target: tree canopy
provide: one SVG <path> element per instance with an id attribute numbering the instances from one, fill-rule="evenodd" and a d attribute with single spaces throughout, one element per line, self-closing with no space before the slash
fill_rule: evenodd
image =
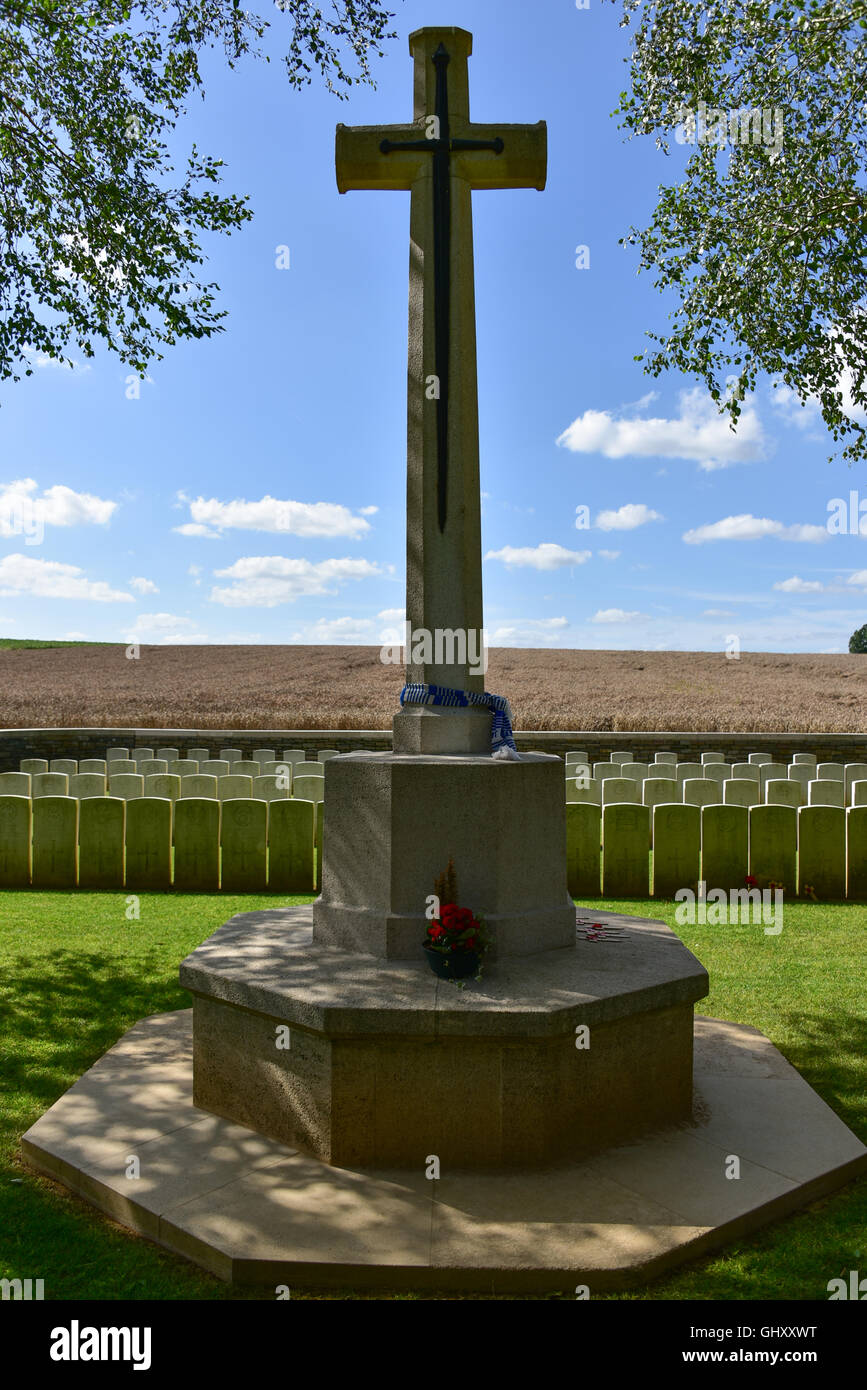
<path id="1" fill-rule="evenodd" d="M 69 362 L 76 347 L 90 357 L 100 341 L 141 374 L 163 346 L 221 331 L 216 285 L 199 280 L 204 259 L 199 236 L 210 231 L 229 234 L 252 216 L 246 197 L 219 191 L 222 161 L 192 147 L 180 172 L 172 164 L 167 143 L 192 94 L 204 92 L 199 59 L 207 49 L 221 48 L 230 67 L 247 55 L 257 55 L 270 21 L 240 7 L 239 0 L 0 0 L 0 379 L 21 379 L 38 355 Z M 290 22 L 285 65 L 290 84 L 299 88 L 318 75 L 339 98 L 356 82 L 372 84 L 370 56 L 381 56 L 391 14 L 374 0 L 335 0 L 328 14 L 310 0 L 277 0 L 277 23 Z"/>
<path id="2" fill-rule="evenodd" d="M 682 179 L 662 187 L 649 225 L 622 238 L 640 249 L 640 270 L 653 272 L 658 289 L 674 291 L 679 301 L 666 332 L 649 334 L 655 348 L 638 357 L 653 376 L 671 367 L 698 376 L 735 423 L 745 394 L 763 371 L 805 404 L 816 405 L 846 460 L 867 458 L 867 271 L 865 163 L 867 156 L 867 0 L 640 0 L 624 0 L 623 25 L 635 25 L 629 62 L 631 82 L 615 113 L 631 135 L 655 134 L 659 147 L 670 154 L 673 140 L 688 150 Z"/>

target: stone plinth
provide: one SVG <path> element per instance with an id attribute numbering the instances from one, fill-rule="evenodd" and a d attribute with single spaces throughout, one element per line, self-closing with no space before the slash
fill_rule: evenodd
<path id="1" fill-rule="evenodd" d="M 574 940 L 571 947 L 501 961 L 464 992 L 436 977 L 424 961 L 387 962 L 315 945 L 308 906 L 239 915 L 228 922 L 181 964 L 180 980 L 194 1002 L 194 1104 L 341 1167 L 422 1166 L 429 1154 L 454 1168 L 518 1167 L 578 1157 L 690 1116 L 692 1101 L 693 1004 L 708 993 L 706 970 L 663 923 L 623 917 L 620 935 L 601 954 L 597 942 Z"/>
<path id="2" fill-rule="evenodd" d="M 322 893 L 313 910 L 315 944 L 390 959 L 418 960 L 425 927 L 425 908 L 437 874 L 454 858 L 461 902 L 482 914 L 495 940 L 494 957 L 522 955 L 574 944 L 574 908 L 567 892 L 562 762 L 547 755 L 523 755 L 521 762 L 500 761 L 483 754 L 413 756 L 388 753 L 353 753 L 329 759 L 325 774 L 325 809 Z"/>

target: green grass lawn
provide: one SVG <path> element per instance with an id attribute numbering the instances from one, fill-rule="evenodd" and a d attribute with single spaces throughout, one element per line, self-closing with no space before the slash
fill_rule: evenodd
<path id="1" fill-rule="evenodd" d="M 179 961 L 233 913 L 305 899 L 142 894 L 140 921 L 125 919 L 125 893 L 0 892 L 0 1235 L 0 1277 L 44 1278 L 47 1299 L 202 1299 L 273 1298 L 273 1291 L 236 1291 L 100 1216 L 64 1190 L 23 1166 L 16 1154 L 21 1134 L 129 1027 L 143 1016 L 190 1005 L 176 978 Z M 596 907 L 665 919 L 709 969 L 711 992 L 698 1011 L 761 1028 L 857 1135 L 867 1142 L 867 1007 L 863 996 L 867 905 L 787 904 L 781 936 L 766 936 L 760 926 L 675 926 L 675 904 L 636 901 L 595 903 Z M 636 1292 L 609 1297 L 648 1299 L 827 1299 L 827 1280 L 857 1268 L 867 1275 L 867 1180 L 862 1180 L 757 1235 Z M 411 1298 L 415 1295 L 292 1289 L 292 1298 Z"/>

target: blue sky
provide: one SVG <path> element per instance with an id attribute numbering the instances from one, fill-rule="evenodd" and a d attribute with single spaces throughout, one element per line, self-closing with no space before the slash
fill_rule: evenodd
<path id="1" fill-rule="evenodd" d="M 406 35 L 423 24 L 459 24 L 475 35 L 469 85 L 474 119 L 549 123 L 548 189 L 474 193 L 485 609 L 490 644 L 509 646 L 724 650 L 731 635 L 746 650 L 846 651 L 849 634 L 867 619 L 867 563 L 862 536 L 827 533 L 828 502 L 858 487 L 859 474 L 827 459 L 831 444 L 821 421 L 761 383 L 735 436 L 690 379 L 647 377 L 633 357 L 645 347 L 645 330 L 663 328 L 668 308 L 618 237 L 648 220 L 659 182 L 674 180 L 682 151 L 667 159 L 650 140 L 626 143 L 610 113 L 626 80 L 627 31 L 618 27 L 619 8 L 596 0 L 580 11 L 571 0 L 395 3 L 398 36 L 376 68 L 377 86 L 340 103 L 319 84 L 293 93 L 277 61 L 229 71 L 210 63 L 207 95 L 179 129 L 178 149 L 195 143 L 226 160 L 226 188 L 250 194 L 256 218 L 235 236 L 208 241 L 209 277 L 221 285 L 227 330 L 214 340 L 170 348 L 131 400 L 127 369 L 106 352 L 74 372 L 45 362 L 19 385 L 3 384 L 0 414 L 0 636 L 161 642 L 378 643 L 393 633 L 404 599 L 406 313 L 409 194 L 336 192 L 333 158 L 334 124 L 391 123 L 412 118 L 412 70 Z M 43 539 L 29 545 L 14 517 L 42 518 Z M 578 246 L 589 247 L 589 268 L 576 268 Z M 269 49 L 279 53 L 280 14 Z"/>

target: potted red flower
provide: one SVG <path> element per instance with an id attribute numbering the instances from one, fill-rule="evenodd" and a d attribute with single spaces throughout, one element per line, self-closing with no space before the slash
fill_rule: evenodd
<path id="1" fill-rule="evenodd" d="M 457 903 L 457 885 L 453 862 L 450 858 L 448 869 L 435 880 L 436 896 L 439 903 L 438 914 L 429 921 L 423 945 L 430 967 L 441 978 L 459 981 L 473 976 L 480 978 L 482 957 L 490 942 L 483 922 L 470 908 L 462 907 Z"/>

